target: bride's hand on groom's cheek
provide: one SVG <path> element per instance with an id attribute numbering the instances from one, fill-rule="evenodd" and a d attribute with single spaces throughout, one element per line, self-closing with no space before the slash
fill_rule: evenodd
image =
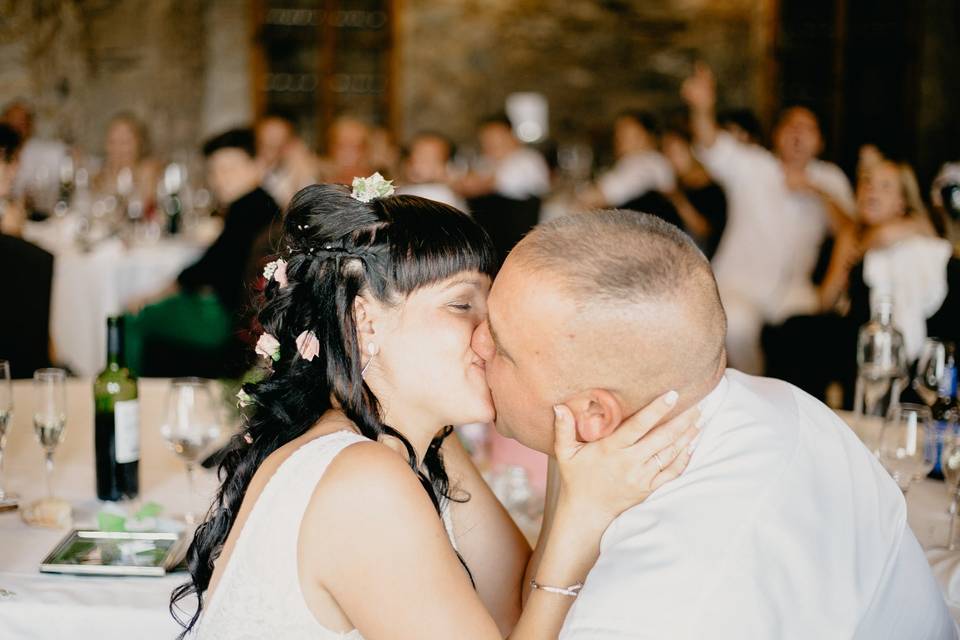
<path id="1" fill-rule="evenodd" d="M 696 425 L 700 413 L 696 405 L 667 421 L 666 417 L 674 410 L 678 399 L 676 393 L 668 392 L 628 418 L 609 436 L 589 443 L 579 442 L 574 416 L 568 407 L 561 405 L 555 406 L 555 452 L 561 480 L 561 497 L 590 510 L 597 509 L 599 517 L 613 519 L 625 510 L 645 500 L 653 491 L 682 473 L 690 460 L 700 430 Z"/>

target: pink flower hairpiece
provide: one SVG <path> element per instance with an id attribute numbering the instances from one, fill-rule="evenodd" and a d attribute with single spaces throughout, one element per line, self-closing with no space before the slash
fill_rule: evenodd
<path id="1" fill-rule="evenodd" d="M 270 334 L 265 332 L 259 338 L 255 348 L 256 353 L 277 362 L 280 358 L 280 343 L 275 337 Z"/>
<path id="2" fill-rule="evenodd" d="M 300 357 L 310 362 L 319 355 L 320 349 L 319 341 L 313 331 L 309 330 L 303 332 L 297 337 L 296 342 L 297 347 Z"/>
<path id="3" fill-rule="evenodd" d="M 272 279 L 276 280 L 281 288 L 287 287 L 288 283 L 287 274 L 286 272 L 287 264 L 285 260 L 280 258 L 265 265 L 263 273 L 264 276 L 268 281 Z"/>

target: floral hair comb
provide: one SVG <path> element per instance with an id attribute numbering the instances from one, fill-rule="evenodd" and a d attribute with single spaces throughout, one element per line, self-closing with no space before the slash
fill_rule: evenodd
<path id="1" fill-rule="evenodd" d="M 386 180 L 378 171 L 367 178 L 355 177 L 352 183 L 352 197 L 361 202 L 367 203 L 375 199 L 387 197 L 393 195 L 395 190 L 391 180 Z"/>

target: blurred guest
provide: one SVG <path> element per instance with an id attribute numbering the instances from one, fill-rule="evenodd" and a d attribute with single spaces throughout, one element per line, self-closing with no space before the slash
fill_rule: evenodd
<path id="1" fill-rule="evenodd" d="M 682 93 L 691 110 L 691 128 L 701 163 L 725 190 L 729 205 L 727 224 L 713 263 L 729 323 L 727 347 L 732 366 L 756 375 L 764 370 L 759 334 L 765 323 L 778 322 L 791 315 L 814 311 L 819 304 L 812 278 L 822 244 L 829 233 L 850 224 L 849 215 L 853 208 L 852 190 L 843 172 L 834 165 L 817 159 L 823 144 L 815 115 L 803 107 L 787 108 L 779 119 L 773 135 L 775 155 L 757 145 L 740 143 L 730 134 L 719 129 L 715 116 L 716 88 L 712 72 L 704 65 L 698 65 L 694 74 L 684 83 Z"/>
<path id="2" fill-rule="evenodd" d="M 248 289 L 244 277 L 253 247 L 260 235 L 280 213 L 276 203 L 260 186 L 262 174 L 255 157 L 254 133 L 248 129 L 235 129 L 214 137 L 203 146 L 203 153 L 207 160 L 208 182 L 218 202 L 227 209 L 222 233 L 197 262 L 187 268 L 165 289 L 133 306 L 139 312 L 127 317 L 127 350 L 129 366 L 135 371 L 142 371 L 144 352 L 150 342 L 176 345 L 209 352 L 227 347 L 244 316 Z"/>
<path id="3" fill-rule="evenodd" d="M 428 131 L 419 133 L 411 140 L 408 152 L 404 162 L 403 183 L 398 189 L 398 194 L 414 195 L 449 204 L 463 211 L 467 210 L 466 203 L 454 191 L 450 186 L 449 164 L 453 153 L 453 146 L 449 139 L 438 133 Z"/>
<path id="4" fill-rule="evenodd" d="M 14 128 L 6 124 L 0 124 L 0 233 L 10 236 L 20 236 L 25 218 L 25 214 L 22 198 L 17 196 L 14 192 L 14 183 L 17 175 L 19 164 L 19 155 L 21 148 L 21 136 Z"/>
<path id="5" fill-rule="evenodd" d="M 711 177 L 693 154 L 689 129 L 681 125 L 674 125 L 665 130 L 661 139 L 663 153 L 670 163 L 676 178 L 677 188 L 667 194 L 682 222 L 682 227 L 694 238 L 709 260 L 715 253 L 726 225 L 727 213 L 727 203 L 724 191 Z"/>
<path id="6" fill-rule="evenodd" d="M 864 174 L 879 164 L 884 160 L 884 155 L 876 145 L 868 143 L 861 146 L 858 151 L 858 159 L 856 172 L 858 182 Z"/>
<path id="7" fill-rule="evenodd" d="M 948 162 L 943 165 L 932 183 L 930 195 L 935 212 L 935 225 L 940 233 L 949 240 L 955 247 L 960 248 L 960 239 L 956 222 L 960 219 L 960 162 Z"/>
<path id="8" fill-rule="evenodd" d="M 161 173 L 161 164 L 150 156 L 149 137 L 146 127 L 133 113 L 123 112 L 112 117 L 108 125 L 105 140 L 105 154 L 104 163 L 94 182 L 94 188 L 100 193 L 121 195 L 129 201 L 138 201 L 146 212 L 155 205 L 157 184 Z"/>
<path id="9" fill-rule="evenodd" d="M 400 151 L 391 133 L 386 127 L 379 126 L 374 128 L 370 131 L 369 144 L 369 163 L 373 170 L 391 179 L 398 175 L 400 159 Z"/>
<path id="10" fill-rule="evenodd" d="M 18 196 L 29 196 L 34 189 L 56 189 L 60 168 L 69 156 L 69 149 L 60 141 L 42 139 L 35 136 L 35 113 L 31 106 L 24 100 L 15 100 L 6 106 L 0 118 L 0 122 L 7 124 L 19 134 L 21 141 L 17 173 L 13 186 L 13 193 Z"/>
<path id="11" fill-rule="evenodd" d="M 53 256 L 46 251 L 10 233 L 17 230 L 11 221 L 22 219 L 12 192 L 13 182 L 17 167 L 17 154 L 20 148 L 20 136 L 10 125 L 0 124 L 0 272 L 6 275 L 0 284 L 0 300 L 15 303 L 16 312 L 0 313 L 0 359 L 10 360 L 13 378 L 29 378 L 36 369 L 50 366 L 49 318 L 53 270 Z"/>
<path id="12" fill-rule="evenodd" d="M 316 183 L 321 173 L 321 161 L 297 134 L 291 121 L 281 116 L 272 115 L 264 118 L 258 122 L 255 128 L 257 148 L 257 161 L 263 174 L 263 187 L 274 199 L 280 208 L 285 208 L 294 194 L 302 188 L 310 184 Z"/>
<path id="13" fill-rule="evenodd" d="M 862 174 L 857 191 L 857 224 L 844 227 L 833 243 L 828 270 L 819 288 L 820 314 L 798 316 L 787 319 L 782 325 L 766 327 L 763 338 L 769 375 L 786 379 L 823 399 L 828 383 L 841 382 L 850 407 L 856 370 L 856 348 L 858 329 L 870 319 L 871 301 L 879 295 L 892 296 L 894 303 L 893 321 L 903 332 L 908 359 L 912 361 L 918 357 L 928 330 L 928 322 L 951 304 L 955 309 L 960 301 L 946 302 L 949 293 L 955 298 L 960 294 L 948 281 L 948 273 L 957 270 L 950 243 L 937 236 L 928 211 L 923 204 L 913 171 L 908 165 L 882 160 Z M 953 324 L 944 338 L 958 336 L 958 327 Z"/>
<path id="14" fill-rule="evenodd" d="M 522 143 L 515 135 L 509 119 L 503 113 L 484 120 L 479 130 L 481 156 L 478 166 L 457 181 L 454 186 L 458 193 L 466 198 L 470 212 L 491 237 L 498 256 L 502 260 L 522 237 L 539 222 L 542 199 L 550 190 L 551 178 L 549 167 L 543 155 Z"/>
<path id="15" fill-rule="evenodd" d="M 731 134 L 738 142 L 763 146 L 763 129 L 758 119 L 751 109 L 744 108 L 726 109 L 718 113 L 717 120 L 719 127 Z"/>
<path id="16" fill-rule="evenodd" d="M 588 208 L 621 207 L 651 191 L 665 194 L 675 191 L 675 180 L 673 170 L 669 162 L 658 150 L 658 126 L 652 115 L 644 111 L 629 111 L 621 114 L 616 118 L 614 129 L 614 149 L 617 160 L 614 167 L 599 177 L 595 186 L 587 189 L 580 195 L 581 204 Z"/>
<path id="17" fill-rule="evenodd" d="M 341 116 L 334 121 L 329 130 L 328 141 L 328 155 L 323 160 L 321 181 L 339 183 L 350 185 L 354 177 L 363 177 L 371 174 L 370 146 L 371 130 L 365 122 L 350 116 Z"/>
<path id="18" fill-rule="evenodd" d="M 481 166 L 464 177 L 457 183 L 457 189 L 464 197 L 471 198 L 495 194 L 511 200 L 520 201 L 543 197 L 550 189 L 550 171 L 545 159 L 539 152 L 523 144 L 515 135 L 510 121 L 506 115 L 501 114 L 485 119 L 479 129 L 479 139 L 481 154 Z"/>
<path id="19" fill-rule="evenodd" d="M 286 173 L 283 166 L 283 160 L 288 144 L 296 135 L 292 122 L 285 117 L 271 114 L 264 117 L 257 121 L 254 128 L 256 144 L 256 158 L 263 176 L 263 188 L 274 197 L 282 207 L 284 203 L 283 184 L 286 179 Z"/>

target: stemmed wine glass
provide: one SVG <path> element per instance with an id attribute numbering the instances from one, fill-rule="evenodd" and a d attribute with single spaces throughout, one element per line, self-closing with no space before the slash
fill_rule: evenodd
<path id="1" fill-rule="evenodd" d="M 957 513 L 960 508 L 960 438 L 944 434 L 943 453 L 941 459 L 941 467 L 944 473 L 945 483 L 950 499 L 949 513 L 951 517 L 947 543 L 947 550 L 954 551 L 956 546 L 955 541 Z"/>
<path id="2" fill-rule="evenodd" d="M 221 429 L 216 410 L 206 380 L 191 377 L 172 380 L 167 402 L 166 414 L 161 433 L 171 449 L 185 461 L 189 494 L 188 499 L 192 501 L 194 494 L 194 474 L 195 466 L 204 453 L 219 436 Z M 192 508 L 187 510 L 184 518 L 189 525 L 196 523 Z"/>
<path id="3" fill-rule="evenodd" d="M 946 369 L 946 358 L 947 354 L 946 345 L 937 338 L 926 338 L 917 366 L 916 376 L 913 381 L 912 386 L 925 404 L 932 407 L 936 401 L 941 387 Z"/>
<path id="4" fill-rule="evenodd" d="M 881 462 L 905 494 L 914 479 L 924 477 L 934 466 L 937 450 L 937 431 L 933 423 L 932 416 L 929 408 L 922 405 L 903 403 L 892 408 L 881 432 L 879 450 Z"/>
<path id="5" fill-rule="evenodd" d="M 66 421 L 66 406 L 65 371 L 57 368 L 38 369 L 34 374 L 35 409 L 33 419 L 36 436 L 45 453 L 46 485 L 48 497 L 53 497 L 53 475 L 54 469 L 53 456 L 56 448 L 63 439 Z"/>
<path id="6" fill-rule="evenodd" d="M 8 428 L 12 421 L 13 404 L 11 374 L 10 363 L 6 360 L 0 360 L 0 506 L 15 504 L 19 496 L 13 493 L 5 491 L 3 487 L 4 453 L 8 432 Z"/>

